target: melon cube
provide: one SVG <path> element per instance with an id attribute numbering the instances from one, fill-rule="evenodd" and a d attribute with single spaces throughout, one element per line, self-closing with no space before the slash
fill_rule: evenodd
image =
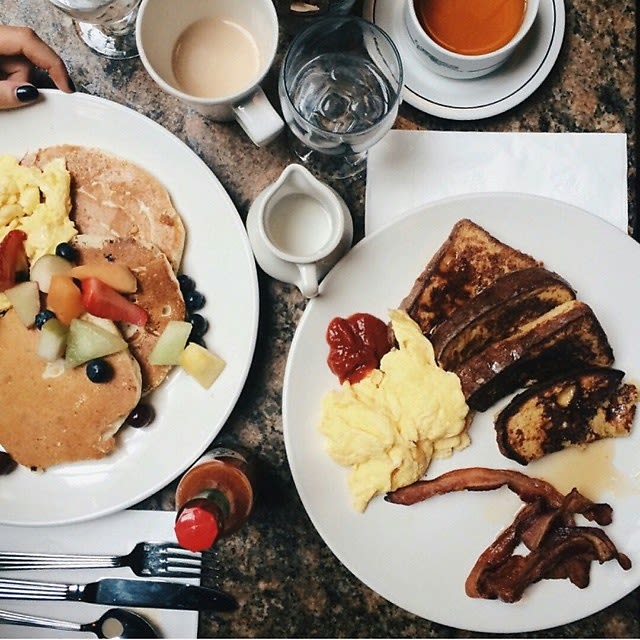
<path id="1" fill-rule="evenodd" d="M 90 360 L 113 354 L 128 348 L 127 344 L 114 326 L 114 331 L 109 330 L 93 322 L 77 318 L 71 321 L 66 345 L 65 356 L 66 365 L 71 368 L 85 363 Z"/>
<path id="2" fill-rule="evenodd" d="M 27 327 L 32 327 L 35 322 L 35 317 L 40 310 L 40 296 L 37 282 L 26 281 L 18 284 L 4 291 L 9 301 L 14 308 L 21 322 Z"/>
<path id="3" fill-rule="evenodd" d="M 149 362 L 154 365 L 175 365 L 180 364 L 180 358 L 188 339 L 192 329 L 191 323 L 184 321 L 171 320 L 167 324 L 151 352 L 149 358 Z"/>
<path id="4" fill-rule="evenodd" d="M 47 361 L 52 362 L 64 356 L 69 328 L 58 319 L 54 317 L 46 321 L 41 328 L 37 350 L 37 355 Z"/>
<path id="5" fill-rule="evenodd" d="M 180 357 L 180 363 L 186 373 L 193 377 L 201 386 L 207 389 L 211 387 L 224 369 L 226 365 L 224 360 L 204 347 L 192 342 L 187 345 Z"/>

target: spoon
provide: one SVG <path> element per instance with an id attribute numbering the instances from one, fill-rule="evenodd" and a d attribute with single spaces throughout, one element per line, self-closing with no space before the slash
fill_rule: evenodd
<path id="1" fill-rule="evenodd" d="M 158 634 L 148 621 L 139 614 L 125 609 L 113 608 L 104 613 L 99 619 L 93 622 L 83 624 L 41 617 L 4 610 L 0 610 L 0 623 L 39 627 L 70 631 L 79 631 L 92 633 L 99 638 L 159 638 Z"/>

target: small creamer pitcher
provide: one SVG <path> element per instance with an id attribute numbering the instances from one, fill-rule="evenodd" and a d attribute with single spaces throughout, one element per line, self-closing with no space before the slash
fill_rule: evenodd
<path id="1" fill-rule="evenodd" d="M 264 272 L 276 279 L 297 286 L 305 297 L 312 298 L 318 294 L 319 283 L 326 273 L 350 247 L 353 237 L 353 225 L 349 210 L 340 196 L 331 188 L 317 179 L 303 166 L 291 163 L 283 172 L 279 178 L 260 193 L 250 208 L 247 220 L 247 231 L 257 262 Z"/>

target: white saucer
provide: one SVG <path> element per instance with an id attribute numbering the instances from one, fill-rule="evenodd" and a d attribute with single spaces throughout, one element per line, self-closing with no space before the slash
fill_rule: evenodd
<path id="1" fill-rule="evenodd" d="M 403 97 L 406 102 L 425 113 L 452 120 L 476 120 L 500 114 L 515 106 L 532 94 L 549 74 L 559 54 L 565 30 L 565 11 L 563 0 L 541 0 L 537 18 L 529 34 L 506 63 L 494 73 L 477 79 L 459 80 L 442 77 L 428 69 L 410 42 L 404 23 L 403 14 L 404 2 L 397 0 L 365 0 L 363 15 L 388 33 L 398 48 L 404 65 L 405 85 Z"/>

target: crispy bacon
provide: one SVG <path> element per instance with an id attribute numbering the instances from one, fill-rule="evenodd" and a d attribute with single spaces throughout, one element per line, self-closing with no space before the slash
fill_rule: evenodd
<path id="1" fill-rule="evenodd" d="M 426 500 L 434 496 L 462 490 L 477 491 L 486 491 L 506 486 L 527 503 L 542 499 L 552 508 L 560 508 L 566 497 L 545 480 L 532 477 L 518 471 L 505 469 L 494 469 L 482 467 L 470 467 L 456 470 L 445 473 L 431 480 L 421 480 L 386 494 L 385 500 L 397 504 L 409 505 Z M 611 520 L 611 509 L 610 505 L 593 503 L 576 491 L 577 495 L 573 497 L 576 505 L 576 513 L 580 513 L 590 520 L 594 520 L 600 524 L 609 524 Z"/>
<path id="2" fill-rule="evenodd" d="M 470 597 L 502 600 L 509 603 L 519 600 L 528 586 L 543 579 L 568 579 L 580 589 L 589 585 L 590 564 L 594 561 L 601 563 L 615 559 L 624 570 L 631 568 L 631 562 L 627 556 L 619 552 L 605 532 L 596 527 L 576 526 L 575 516 L 579 514 L 601 525 L 611 524 L 612 518 L 612 507 L 605 503 L 594 503 L 575 489 L 564 495 L 547 482 L 513 470 L 474 467 L 448 472 L 434 479 L 421 481 L 387 494 L 385 500 L 398 504 L 411 505 L 435 496 L 461 490 L 478 491 L 490 490 L 505 486 L 518 495 L 525 503 L 512 522 L 480 556 L 471 570 L 465 583 L 465 591 Z M 521 542 L 529 549 L 527 556 L 514 553 Z"/>
<path id="3" fill-rule="evenodd" d="M 631 567 L 628 557 L 618 552 L 614 544 L 602 530 L 595 527 L 562 527 L 552 532 L 543 545 L 525 556 L 517 555 L 510 555 L 501 563 L 494 567 L 485 562 L 482 555 L 474 567 L 465 585 L 467 596 L 491 599 L 498 598 L 506 602 L 515 602 L 521 599 L 525 589 L 531 584 L 546 578 L 570 578 L 575 585 L 581 588 L 588 586 L 589 580 L 588 567 L 592 561 L 605 562 L 616 558 L 623 570 Z"/>
<path id="4" fill-rule="evenodd" d="M 423 501 L 434 496 L 462 490 L 479 491 L 493 490 L 506 485 L 526 502 L 530 502 L 543 497 L 550 505 L 559 506 L 564 496 L 547 482 L 513 470 L 478 467 L 470 467 L 456 470 L 445 473 L 431 480 L 422 480 L 388 493 L 384 499 L 394 503 L 408 505 Z"/>

